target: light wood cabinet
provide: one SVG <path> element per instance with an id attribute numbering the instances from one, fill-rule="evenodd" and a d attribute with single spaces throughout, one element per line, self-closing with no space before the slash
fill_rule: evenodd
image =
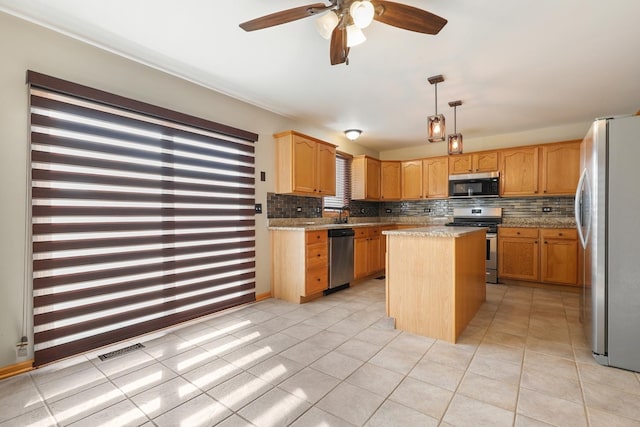
<path id="1" fill-rule="evenodd" d="M 299 303 L 321 296 L 323 291 L 328 288 L 328 234 L 326 230 L 314 231 L 292 230 L 272 230 L 270 234 L 271 238 L 273 296 L 290 302 Z"/>
<path id="2" fill-rule="evenodd" d="M 512 279 L 565 285 L 578 286 L 578 252 L 577 233 L 575 229 L 564 229 L 500 227 L 498 233 L 498 274 L 501 279 Z"/>
<path id="3" fill-rule="evenodd" d="M 539 182 L 538 174 L 539 160 L 538 156 L 539 150 L 537 146 L 533 147 L 525 147 L 503 150 L 501 152 L 501 160 L 500 179 L 501 187 L 500 196 L 529 196 L 538 194 L 538 180 Z"/>
<path id="4" fill-rule="evenodd" d="M 544 195 L 574 195 L 578 183 L 580 172 L 580 140 L 567 142 L 554 144 L 541 145 L 540 150 L 541 150 L 540 187 Z"/>
<path id="5" fill-rule="evenodd" d="M 384 269 L 384 264 L 380 255 L 381 245 L 381 235 L 379 227 L 360 227 L 355 228 L 354 245 L 354 279 L 362 278 Z"/>
<path id="6" fill-rule="evenodd" d="M 381 173 L 380 171 L 381 179 L 381 200 L 400 200 L 401 196 L 401 162 L 397 161 L 380 161 Z"/>
<path id="7" fill-rule="evenodd" d="M 380 161 L 371 157 L 362 155 L 363 156 L 355 156 L 352 161 L 352 199 L 357 200 L 379 200 L 381 196 L 380 185 L 381 181 L 380 174 Z"/>
<path id="8" fill-rule="evenodd" d="M 498 151 L 490 151 L 488 152 L 480 152 L 449 156 L 449 174 L 460 174 L 486 172 L 493 172 L 498 170 Z"/>
<path id="9" fill-rule="evenodd" d="M 386 269 L 386 262 L 387 240 L 387 236 L 382 233 L 385 231 L 397 229 L 397 226 L 393 225 L 387 226 L 380 226 L 380 240 L 379 258 L 380 256 L 379 262 L 379 266 L 381 270 Z"/>
<path id="10" fill-rule="evenodd" d="M 401 164 L 401 178 L 402 192 L 401 196 L 402 200 L 422 199 L 423 195 L 423 160 L 413 160 L 411 161 L 403 161 Z"/>
<path id="11" fill-rule="evenodd" d="M 422 187 L 423 191 L 423 197 L 428 198 L 448 198 L 448 174 L 449 161 L 448 157 L 436 157 L 436 158 L 423 159 L 423 183 Z"/>
<path id="12" fill-rule="evenodd" d="M 498 241 L 498 277 L 503 278 L 520 280 L 539 281 L 539 247 L 538 230 L 535 228 L 499 228 Z"/>
<path id="13" fill-rule="evenodd" d="M 335 195 L 335 180 L 336 146 L 314 138 L 292 131 L 288 131 L 274 135 L 276 143 L 276 192 L 283 194 L 292 194 L 321 197 Z"/>
<path id="14" fill-rule="evenodd" d="M 540 237 L 542 242 L 541 251 L 541 281 L 547 283 L 553 283 L 574 286 L 578 286 L 578 251 L 577 230 L 573 229 L 540 229 Z"/>

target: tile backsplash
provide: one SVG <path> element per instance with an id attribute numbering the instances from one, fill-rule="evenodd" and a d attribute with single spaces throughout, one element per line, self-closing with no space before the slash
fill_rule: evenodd
<path id="1" fill-rule="evenodd" d="M 572 196 L 559 197 L 491 198 L 426 200 L 395 202 L 374 202 L 351 200 L 350 217 L 417 217 L 421 216 L 434 217 L 452 217 L 454 208 L 475 207 L 503 207 L 503 217 L 524 218 L 556 218 L 573 217 L 574 207 Z M 296 196 L 268 193 L 267 198 L 267 218 L 322 218 L 322 198 Z M 551 212 L 542 212 L 545 207 L 551 208 Z"/>

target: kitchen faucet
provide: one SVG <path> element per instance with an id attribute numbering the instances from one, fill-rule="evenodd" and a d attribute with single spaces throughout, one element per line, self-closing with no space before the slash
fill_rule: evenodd
<path id="1" fill-rule="evenodd" d="M 339 210 L 339 215 L 337 224 L 338 223 L 347 223 L 348 221 L 348 216 L 347 216 L 343 219 L 342 217 L 343 213 L 345 210 L 349 210 L 350 212 L 350 207 L 346 205 L 344 206 L 342 206 Z"/>

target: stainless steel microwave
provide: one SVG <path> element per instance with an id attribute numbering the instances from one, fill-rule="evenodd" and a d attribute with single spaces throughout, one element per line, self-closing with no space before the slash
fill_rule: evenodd
<path id="1" fill-rule="evenodd" d="M 499 197 L 499 172 L 488 172 L 486 173 L 480 173 L 453 175 L 449 175 L 449 198 L 455 198 L 490 197 Z"/>

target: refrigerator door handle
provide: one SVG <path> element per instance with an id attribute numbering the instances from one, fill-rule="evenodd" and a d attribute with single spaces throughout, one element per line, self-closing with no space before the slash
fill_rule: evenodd
<path id="1" fill-rule="evenodd" d="M 582 173 L 579 180 L 574 201 L 574 213 L 577 227 L 578 235 L 581 244 L 584 250 L 587 243 L 586 241 L 589 231 L 588 229 L 586 235 L 583 232 L 582 215 L 583 199 L 583 189 L 585 184 L 588 184 L 588 172 L 586 168 L 585 168 Z"/>

